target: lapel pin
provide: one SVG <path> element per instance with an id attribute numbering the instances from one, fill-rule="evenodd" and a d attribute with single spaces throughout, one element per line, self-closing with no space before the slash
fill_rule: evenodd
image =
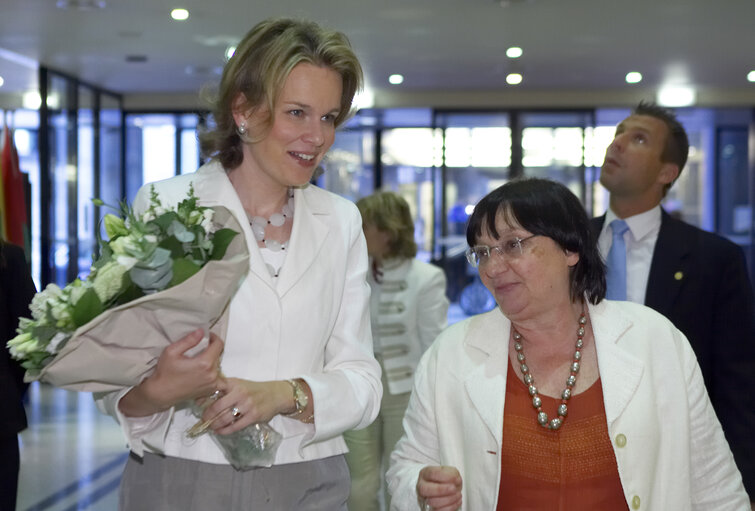
<path id="1" fill-rule="evenodd" d="M 677 271 L 674 275 L 674 279 L 677 281 L 679 281 L 683 279 L 683 272 L 679 271 Z"/>

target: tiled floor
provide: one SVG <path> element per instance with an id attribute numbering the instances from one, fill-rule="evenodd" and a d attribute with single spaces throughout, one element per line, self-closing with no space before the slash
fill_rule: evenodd
<path id="1" fill-rule="evenodd" d="M 95 406 L 90 393 L 77 393 L 55 388 L 45 384 L 33 383 L 29 390 L 27 409 L 29 428 L 20 435 L 21 463 L 17 511 L 115 511 L 117 507 L 117 490 L 127 451 L 122 433 L 113 419 L 100 413 Z"/>

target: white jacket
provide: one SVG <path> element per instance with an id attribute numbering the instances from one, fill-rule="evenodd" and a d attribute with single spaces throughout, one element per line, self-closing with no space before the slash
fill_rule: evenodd
<path id="1" fill-rule="evenodd" d="M 616 458 L 620 479 L 629 508 L 657 511 L 712 510 L 750 510 L 749 502 L 723 432 L 708 399 L 696 358 L 684 335 L 660 314 L 640 304 L 606 301 L 588 308 L 594 333 L 609 435 Z M 392 509 L 411 510 L 419 509 L 415 487 L 420 469 L 427 465 L 454 465 L 463 476 L 463 509 L 473 511 L 494 510 L 497 504 L 500 475 L 504 401 L 508 362 L 508 342 L 511 324 L 498 309 L 451 326 L 442 333 L 420 362 L 410 403 L 404 421 L 405 433 L 393 452 L 387 477 L 392 498 Z"/>
<path id="2" fill-rule="evenodd" d="M 442 269 L 415 259 L 388 259 L 382 266 L 381 282 L 377 283 L 370 271 L 368 280 L 372 291 L 370 300 L 371 320 L 375 351 L 381 355 L 388 388 L 383 391 L 395 394 L 411 392 L 415 369 L 423 353 L 447 325 L 448 300 L 446 296 L 446 279 Z"/>
<path id="3" fill-rule="evenodd" d="M 369 287 L 366 282 L 367 254 L 359 212 L 353 203 L 314 186 L 295 189 L 295 212 L 291 237 L 283 269 L 275 283 L 259 251 L 240 201 L 222 167 L 211 161 L 193 174 L 176 177 L 154 184 L 163 205 L 172 205 L 185 198 L 191 183 L 202 206 L 223 205 L 233 213 L 243 228 L 250 254 L 250 267 L 248 275 L 231 301 L 228 327 L 221 367 L 224 375 L 258 381 L 303 378 L 311 388 L 315 412 L 315 426 L 281 416 L 274 417 L 270 424 L 283 436 L 274 464 L 281 464 L 322 458 L 347 452 L 341 432 L 365 427 L 377 417 L 382 394 L 379 366 L 373 355 L 369 318 Z M 188 442 L 184 432 L 198 420 L 185 409 L 175 409 L 146 418 L 126 418 L 117 408 L 117 402 L 129 389 L 106 396 L 98 404 L 121 423 L 131 450 L 140 455 L 144 449 L 177 457 L 214 463 L 228 463 L 208 434 Z M 144 186 L 133 203 L 136 210 L 144 210 L 148 203 L 150 186 Z"/>

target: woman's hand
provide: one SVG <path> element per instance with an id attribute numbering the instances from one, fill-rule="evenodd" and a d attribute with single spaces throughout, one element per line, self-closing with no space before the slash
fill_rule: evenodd
<path id="1" fill-rule="evenodd" d="M 228 434 L 239 430 L 251 424 L 263 422 L 269 422 L 275 415 L 293 412 L 295 408 L 292 387 L 287 381 L 279 381 L 257 382 L 236 378 L 227 378 L 221 388 L 221 396 L 210 406 L 205 409 L 201 420 L 205 421 L 213 419 L 211 427 L 217 434 Z"/>
<path id="2" fill-rule="evenodd" d="M 462 479 L 460 473 L 455 467 L 445 466 L 426 466 L 420 472 L 416 488 L 417 494 L 425 506 L 424 510 L 431 509 L 434 511 L 456 511 L 461 507 L 462 501 Z"/>
<path id="3" fill-rule="evenodd" d="M 209 395 L 224 384 L 220 368 L 220 360 L 224 345 L 222 340 L 211 332 L 208 346 L 201 352 L 193 356 L 187 355 L 187 352 L 198 345 L 204 336 L 203 329 L 198 329 L 166 347 L 159 358 L 154 372 L 139 385 L 135 387 L 119 401 L 119 407 L 126 416 L 147 416 L 167 409 L 179 402 Z"/>

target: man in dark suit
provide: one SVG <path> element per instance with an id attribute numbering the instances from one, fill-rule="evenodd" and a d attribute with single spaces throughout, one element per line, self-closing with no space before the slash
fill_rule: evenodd
<path id="1" fill-rule="evenodd" d="M 728 240 L 673 218 L 661 208 L 660 202 L 678 177 L 686 162 L 689 146 L 685 130 L 670 111 L 652 104 L 640 103 L 633 113 L 618 125 L 614 139 L 607 150 L 599 182 L 610 192 L 609 209 L 604 216 L 592 220 L 602 255 L 606 257 L 614 243 L 611 223 L 616 219 L 623 219 L 629 229 L 624 233 L 626 269 L 626 299 L 647 305 L 665 315 L 686 335 L 697 356 L 710 397 L 742 475 L 751 500 L 755 501 L 755 342 L 755 310 L 752 287 L 748 275 L 744 255 L 740 247 Z"/>
<path id="2" fill-rule="evenodd" d="M 29 304 L 35 292 L 35 287 L 29 272 L 23 250 L 19 247 L 6 243 L 0 239 L 0 344 L 0 411 L 0 511 L 15 511 L 19 468 L 19 454 L 18 433 L 27 427 L 26 417 L 22 401 L 26 386 L 23 381 L 24 370 L 11 357 L 6 345 L 7 341 L 14 337 L 19 317 L 29 317 Z"/>

